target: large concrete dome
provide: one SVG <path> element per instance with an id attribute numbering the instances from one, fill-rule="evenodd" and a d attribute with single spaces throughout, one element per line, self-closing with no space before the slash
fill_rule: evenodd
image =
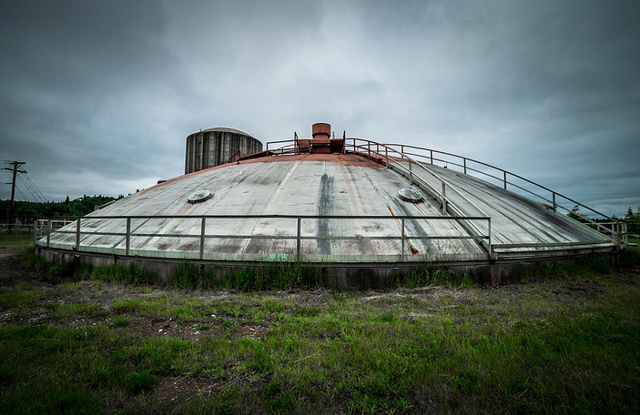
<path id="1" fill-rule="evenodd" d="M 120 200 L 40 239 L 38 243 L 42 250 L 63 255 L 71 251 L 89 256 L 192 261 L 208 264 L 244 264 L 256 261 L 298 261 L 343 267 L 379 268 L 424 265 L 450 265 L 481 266 L 577 254 L 618 252 L 624 245 L 620 225 L 584 224 L 558 212 L 560 195 L 554 192 L 542 204 L 509 189 L 525 189 L 508 180 L 504 170 L 504 185 L 498 186 L 473 176 L 471 172 L 486 174 L 469 166 L 474 160 L 464 158 L 458 163 L 447 161 L 445 166 L 440 165 L 432 150 L 412 147 L 410 151 L 396 146 L 355 139 L 330 139 L 324 124 L 311 140 L 297 139 L 273 149 L 254 157 L 180 176 Z"/>

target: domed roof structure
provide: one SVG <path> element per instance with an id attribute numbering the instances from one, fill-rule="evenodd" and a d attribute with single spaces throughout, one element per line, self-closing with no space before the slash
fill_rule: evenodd
<path id="1" fill-rule="evenodd" d="M 234 128 L 226 127 L 213 127 L 215 128 L 210 128 L 201 130 L 200 132 L 214 132 L 231 133 L 241 135 L 248 137 L 254 138 L 249 134 L 240 130 Z"/>
<path id="2" fill-rule="evenodd" d="M 44 250 L 96 256 L 114 255 L 125 258 L 191 261 L 210 264 L 245 264 L 257 261 L 298 261 L 343 267 L 379 268 L 424 265 L 488 265 L 577 254 L 617 252 L 624 247 L 624 230 L 619 223 L 582 223 L 560 213 L 560 199 L 574 201 L 521 177 L 474 160 L 428 149 L 402 145 L 385 145 L 362 139 L 330 138 L 326 124 L 315 124 L 312 139 L 302 140 L 296 136 L 288 142 L 268 143 L 264 153 L 177 177 L 120 200 L 39 239 L 37 244 Z M 538 201 L 523 197 L 522 192 L 535 195 Z M 499 183 L 493 184 L 474 176 L 482 176 Z"/>

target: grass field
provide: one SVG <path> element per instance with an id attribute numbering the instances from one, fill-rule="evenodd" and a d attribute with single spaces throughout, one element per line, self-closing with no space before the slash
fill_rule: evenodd
<path id="1" fill-rule="evenodd" d="M 431 285 L 374 291 L 336 291 L 323 288 L 253 291 L 175 288 L 106 271 L 51 267 L 34 258 L 27 241 L 20 242 L 27 248 L 6 245 L 0 263 L 0 413 L 454 413 L 640 413 L 640 264 L 638 250 L 629 250 L 626 265 L 612 269 L 595 259 L 579 265 L 559 264 L 538 269 L 516 284 L 494 287 L 481 287 L 445 280 L 422 279 Z"/>
<path id="2" fill-rule="evenodd" d="M 11 234 L 4 232 L 0 233 L 0 248 L 6 248 L 25 245 L 33 242 L 33 234 L 27 230 L 17 229 Z"/>

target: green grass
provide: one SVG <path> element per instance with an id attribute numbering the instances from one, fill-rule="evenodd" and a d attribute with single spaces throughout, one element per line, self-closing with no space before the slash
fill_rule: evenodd
<path id="1" fill-rule="evenodd" d="M 140 268 L 112 264 L 102 267 L 96 267 L 86 264 L 61 264 L 55 265 L 49 264 L 34 253 L 34 248 L 31 246 L 24 249 L 22 256 L 24 263 L 48 271 L 48 278 L 55 280 L 72 278 L 77 279 L 92 279 L 133 284 L 151 284 L 178 288 L 197 289 L 235 289 L 248 292 L 254 291 L 302 289 L 314 289 L 329 286 L 323 274 L 323 267 L 313 266 L 309 264 L 294 263 L 278 260 L 260 263 L 256 266 L 239 269 L 228 275 L 223 275 L 208 269 L 202 269 L 198 266 L 187 263 L 181 263 L 174 266 L 167 278 L 163 279 Z M 435 285 L 441 285 L 454 287 L 473 286 L 473 281 L 470 277 L 459 275 L 445 268 L 426 268 L 407 272 L 394 276 L 386 283 L 386 287 L 399 287 L 414 288 Z"/>
<path id="2" fill-rule="evenodd" d="M 635 243 L 639 244 L 639 246 L 633 247 L 627 247 L 623 255 L 623 263 L 630 265 L 639 265 L 640 263 L 640 239 L 629 238 L 629 242 Z"/>
<path id="3" fill-rule="evenodd" d="M 17 229 L 10 233 L 5 232 L 0 233 L 0 248 L 17 247 L 22 246 L 26 244 L 32 244 L 34 239 L 33 234 L 27 231 L 21 229 Z"/>
<path id="4" fill-rule="evenodd" d="M 502 287 L 479 287 L 448 271 L 432 270 L 406 275 L 396 288 L 373 291 L 339 291 L 315 288 L 265 292 L 268 273 L 246 278 L 233 289 L 208 289 L 186 282 L 164 285 L 136 276 L 135 269 L 113 268 L 108 272 L 83 267 L 56 271 L 58 275 L 37 283 L 23 282 L 0 289 L 0 305 L 4 319 L 0 329 L 0 413 L 224 413 L 639 413 L 640 407 L 640 273 L 626 268 L 612 268 L 595 258 L 586 258 L 576 263 L 557 263 L 523 271 L 522 281 Z M 273 284 L 289 287 L 286 278 L 274 276 Z"/>
<path id="5" fill-rule="evenodd" d="M 31 290 L 25 290 L 23 291 L 16 291 L 0 294 L 0 310 L 13 309 L 17 309 L 22 310 L 32 308 L 35 306 L 38 295 Z"/>
<path id="6" fill-rule="evenodd" d="M 186 264 L 180 264 L 174 267 L 167 281 L 167 285 L 182 288 L 219 289 L 237 289 L 245 291 L 260 291 L 277 289 L 282 290 L 294 288 L 317 288 L 323 286 L 322 268 L 303 264 L 291 263 L 279 260 L 269 261 L 252 267 L 236 270 L 233 274 L 224 276 L 208 270 L 202 270 L 194 265 Z"/>
<path id="7" fill-rule="evenodd" d="M 446 268 L 425 268 L 421 270 L 415 270 L 396 276 L 393 280 L 392 285 L 397 287 L 416 288 L 434 285 L 442 285 L 452 287 L 469 287 L 473 285 L 473 280 L 468 276 L 459 275 Z"/>

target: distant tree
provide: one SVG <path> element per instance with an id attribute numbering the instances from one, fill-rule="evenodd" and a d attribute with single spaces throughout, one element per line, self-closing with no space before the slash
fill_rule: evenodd
<path id="1" fill-rule="evenodd" d="M 567 215 L 569 217 L 578 221 L 583 222 L 587 222 L 587 220 L 586 216 L 579 211 L 579 206 L 575 204 L 574 208 L 571 209 Z"/>
<path id="2" fill-rule="evenodd" d="M 638 211 L 634 214 L 630 207 L 626 218 L 625 216 L 625 221 L 627 224 L 627 233 L 636 235 L 640 233 L 640 207 L 638 207 Z"/>
<path id="3" fill-rule="evenodd" d="M 93 211 L 96 207 L 116 199 L 112 197 L 100 196 L 85 196 L 72 200 L 67 196 L 63 202 L 46 202 L 40 203 L 20 201 L 15 201 L 16 211 L 16 217 L 27 222 L 36 218 L 51 218 L 65 216 L 83 216 Z M 4 223 L 7 219 L 10 202 L 9 200 L 0 200 L 0 223 Z"/>

